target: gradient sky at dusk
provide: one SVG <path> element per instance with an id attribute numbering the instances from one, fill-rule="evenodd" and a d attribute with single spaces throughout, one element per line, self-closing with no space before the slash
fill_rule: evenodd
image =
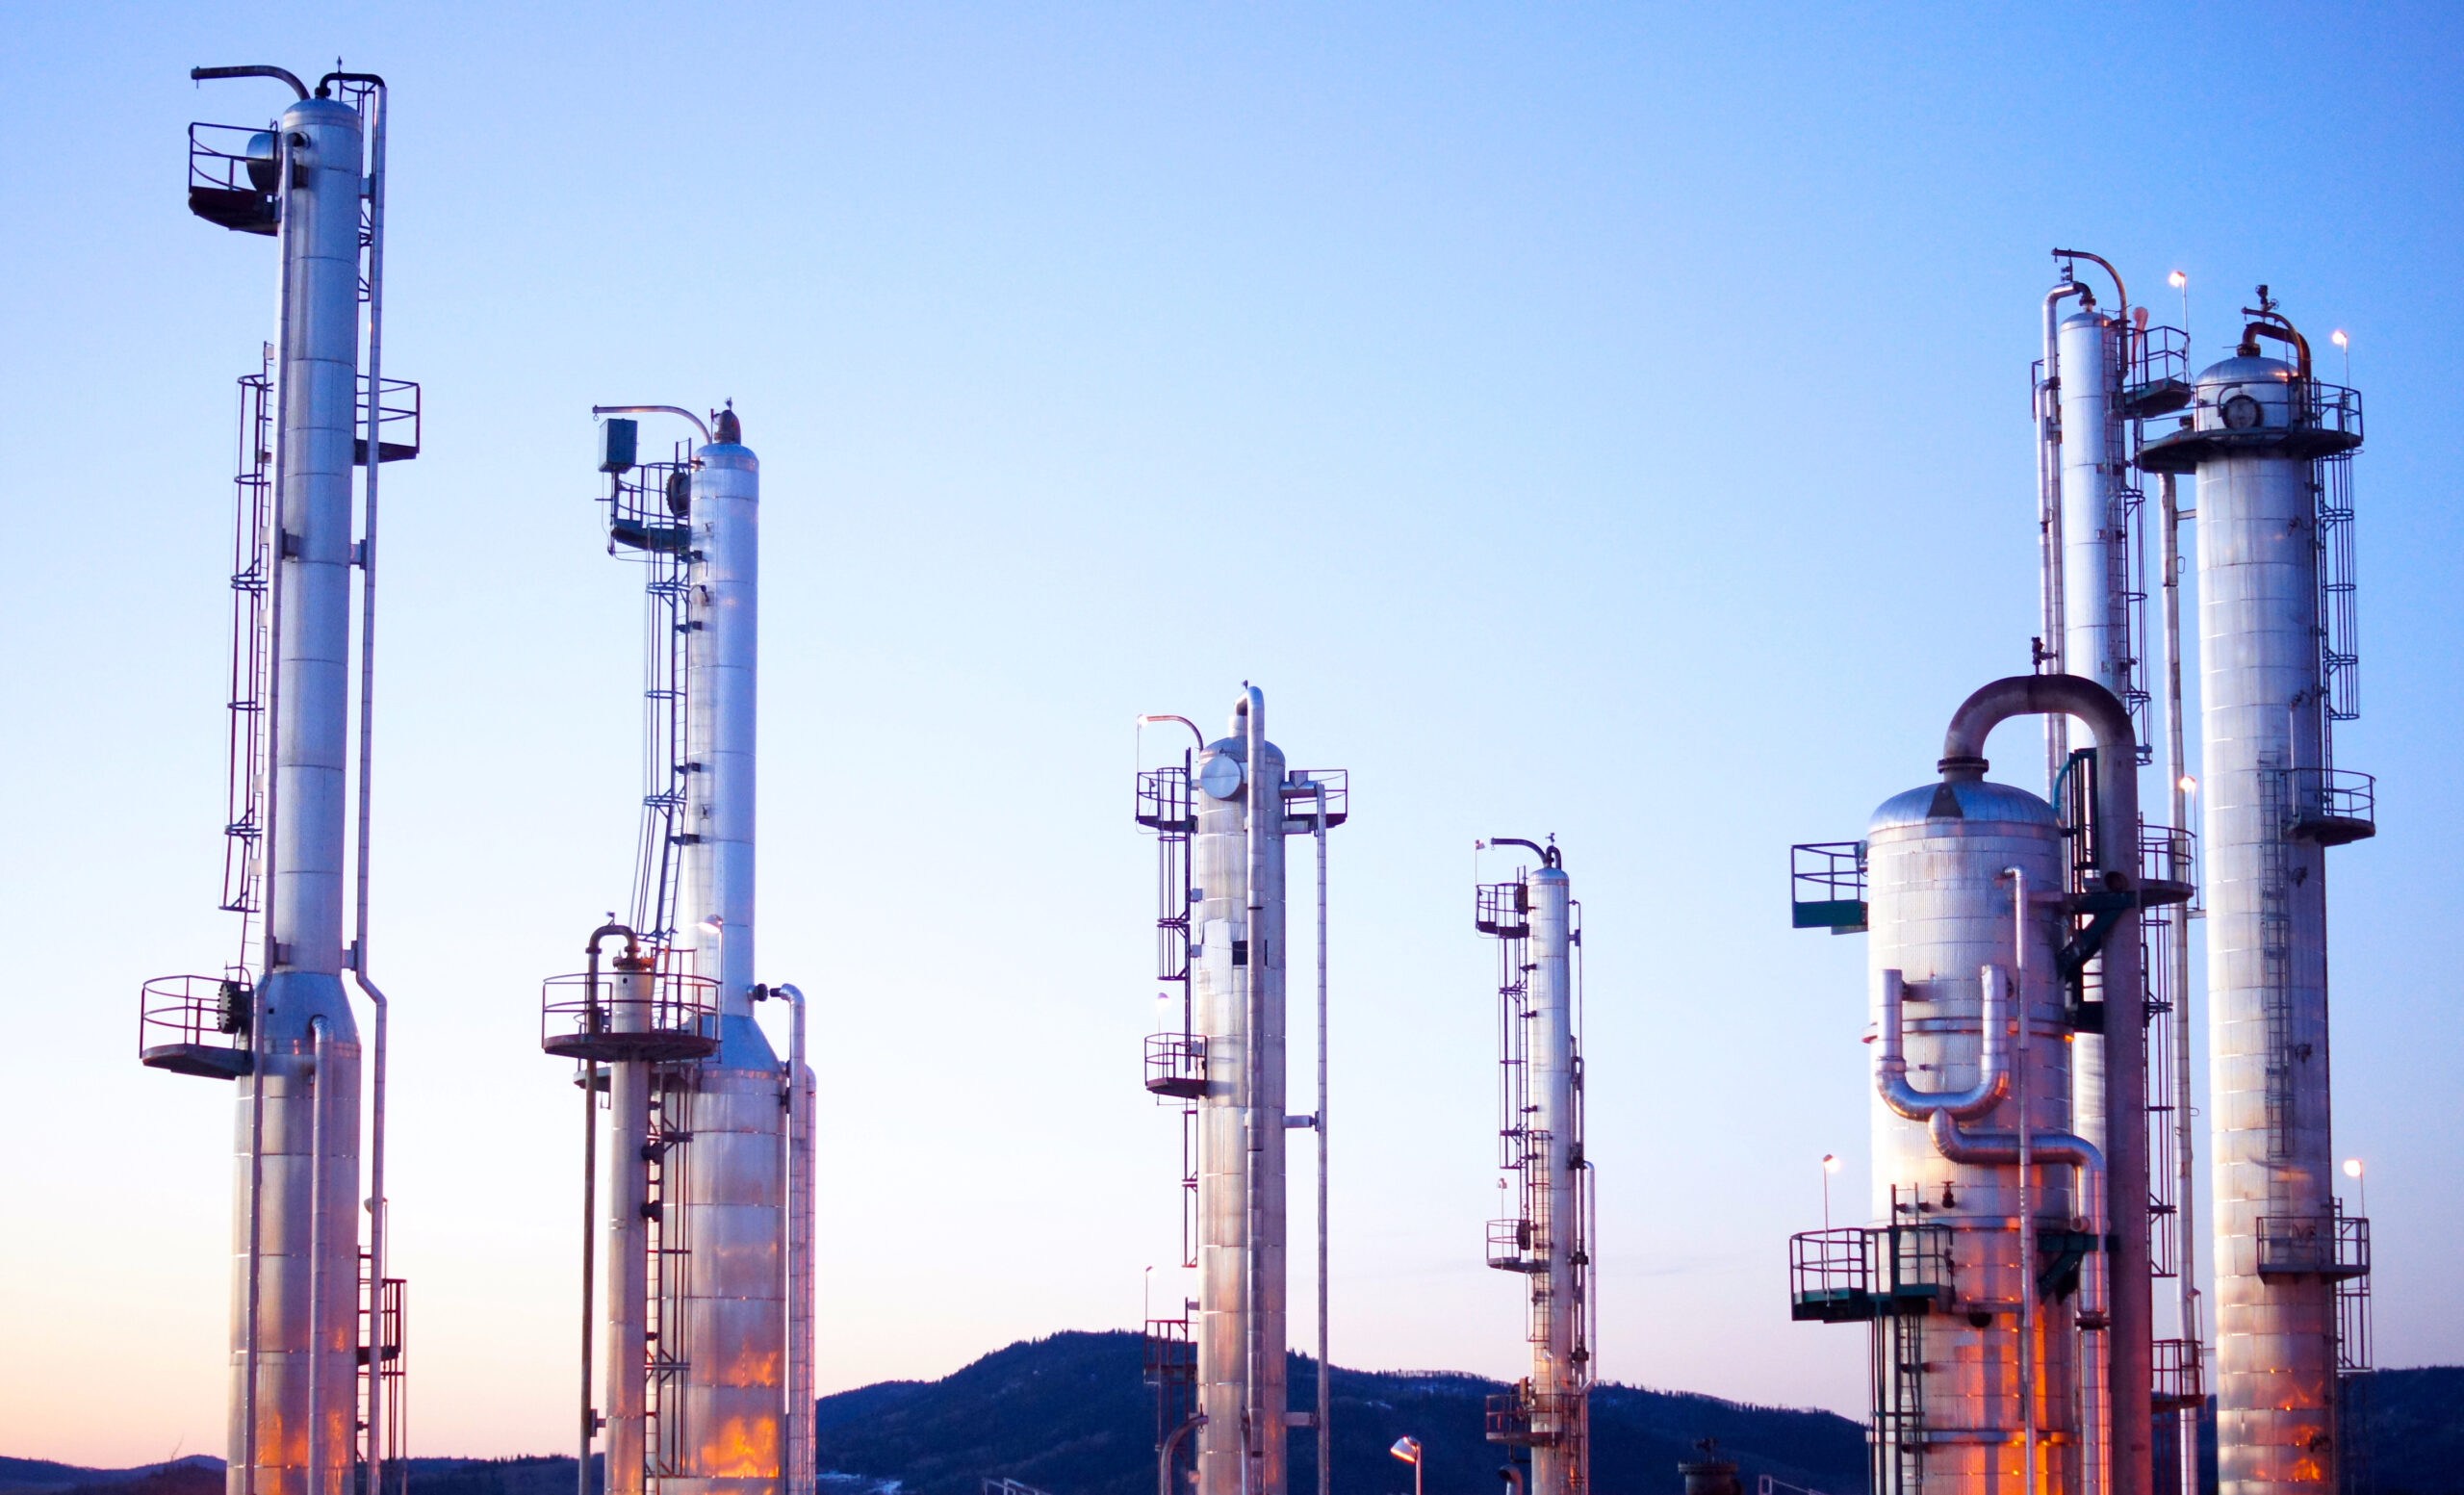
<path id="1" fill-rule="evenodd" d="M 1786 929 L 1787 844 L 1857 837 L 1872 805 L 1928 777 L 1948 711 L 1976 683 L 2026 668 L 2037 603 L 2027 382 L 2056 243 L 2106 254 L 2169 322 L 2180 268 L 2202 363 L 2260 280 L 2315 338 L 2346 328 L 2371 436 L 2356 467 L 2365 717 L 2338 735 L 2338 761 L 2379 775 L 2380 837 L 2332 858 L 2338 1149 L 2369 1160 L 2382 1364 L 2464 1361 L 2456 920 L 2463 432 L 2431 364 L 2455 356 L 2464 294 L 2457 21 L 2446 8 L 1779 6 L 11 6 L 0 75 L 3 450 L 16 453 L 7 899 L 21 928 L 6 1007 L 19 1136 L 0 1160 L 0 1453 L 119 1465 L 222 1447 L 232 1121 L 229 1091 L 136 1065 L 138 983 L 228 957 L 218 889 L 231 386 L 272 332 L 272 246 L 192 219 L 181 201 L 185 123 L 264 119 L 278 87 L 187 82 L 192 64 L 348 62 L 395 84 L 388 371 L 424 384 L 427 450 L 387 473 L 375 966 L 396 1000 L 395 1263 L 410 1279 L 414 1451 L 479 1455 L 563 1449 L 572 1418 L 579 1148 L 569 1068 L 536 1051 L 536 988 L 626 896 L 638 790 L 639 574 L 601 553 L 590 404 L 734 400 L 765 469 L 761 972 L 813 994 L 822 1094 L 821 1389 L 944 1373 L 1020 1335 L 1135 1324 L 1148 1267 L 1174 1259 L 1175 1127 L 1139 1087 L 1139 1039 L 1151 1018 L 1151 848 L 1129 820 L 1134 715 L 1176 711 L 1213 727 L 1252 679 L 1295 764 L 1352 770 L 1354 818 L 1334 836 L 1336 1359 L 1516 1374 L 1521 1284 L 1481 1267 L 1481 1222 L 1495 1210 L 1491 955 L 1469 925 L 1474 838 L 1557 833 L 1585 909 L 1604 1377 L 1861 1414 L 1863 1336 L 1786 1321 L 1785 1236 L 1820 1224 L 1819 1157 L 1841 1153 L 1840 1214 L 1864 1197 L 1863 944 Z M 2030 741 L 2011 728 L 2000 777 L 2030 783 Z"/>

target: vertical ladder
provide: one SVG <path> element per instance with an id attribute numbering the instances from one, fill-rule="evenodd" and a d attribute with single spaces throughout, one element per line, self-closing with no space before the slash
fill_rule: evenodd
<path id="1" fill-rule="evenodd" d="M 273 489 L 273 414 L 270 344 L 266 346 L 262 371 L 239 379 L 238 452 L 234 477 L 234 526 L 230 584 L 233 595 L 228 697 L 225 850 L 221 910 L 242 915 L 240 970 L 247 969 L 259 951 L 268 760 L 266 735 L 271 640 L 270 636 Z"/>
<path id="2" fill-rule="evenodd" d="M 688 1252 L 667 1212 L 683 1199 L 690 1154 L 691 1099 L 698 1065 L 688 1062 L 657 1066 L 651 1102 L 653 1114 L 645 1203 L 649 1296 L 648 1364 L 640 1369 L 646 1380 L 645 1488 L 656 1494 L 662 1480 L 685 1474 L 688 1449 L 682 1395 L 691 1348 L 684 1332 L 684 1298 L 688 1283 Z"/>
<path id="3" fill-rule="evenodd" d="M 355 1495 L 407 1495 L 409 1468 L 405 1458 L 403 1384 L 406 1367 L 403 1355 L 404 1278 L 387 1276 L 380 1285 L 371 1283 L 372 1254 L 359 1251 L 355 1422 L 359 1458 L 352 1484 Z M 378 1377 L 383 1380 L 383 1427 L 372 1426 L 373 1394 Z M 369 1488 L 371 1462 L 380 1463 L 388 1476 L 386 1490 Z"/>

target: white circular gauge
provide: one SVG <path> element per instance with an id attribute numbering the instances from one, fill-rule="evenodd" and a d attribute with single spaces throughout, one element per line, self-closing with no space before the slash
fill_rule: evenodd
<path id="1" fill-rule="evenodd" d="M 2232 430 L 2249 430 L 2260 426 L 2264 418 L 2263 409 L 2258 400 L 2246 394 L 2235 394 L 2222 402 L 2220 413 L 2224 425 Z"/>
<path id="2" fill-rule="evenodd" d="M 1245 778 L 1243 764 L 1227 753 L 1211 753 L 1201 761 L 1197 773 L 1197 785 L 1211 796 L 1219 800 L 1229 800 L 1239 792 Z"/>

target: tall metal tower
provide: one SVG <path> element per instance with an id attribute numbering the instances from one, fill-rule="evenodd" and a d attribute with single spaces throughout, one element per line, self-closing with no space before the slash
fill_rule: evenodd
<path id="1" fill-rule="evenodd" d="M 1596 1312 L 1591 1284 L 1594 1172 L 1585 1147 L 1579 991 L 1575 955 L 1580 941 L 1577 905 L 1556 845 L 1499 837 L 1485 845 L 1527 847 L 1541 862 L 1509 883 L 1480 886 L 1476 900 L 1476 928 L 1500 941 L 1501 1167 L 1510 1176 L 1514 1214 L 1489 1223 L 1486 1255 L 1489 1266 L 1523 1275 L 1527 1285 L 1527 1335 L 1531 1371 L 1510 1393 L 1487 1399 L 1488 1440 L 1530 1449 L 1529 1495 L 1587 1495 L 1590 1486 L 1588 1407 Z"/>
<path id="2" fill-rule="evenodd" d="M 757 983 L 755 859 L 758 592 L 758 465 L 731 408 L 707 423 L 679 406 L 601 406 L 610 551 L 649 562 L 648 782 L 631 920 L 593 932 L 585 973 L 551 980 L 543 1009 L 543 1047 L 582 1062 L 585 1105 L 605 1086 L 609 1114 L 605 1397 L 609 1495 L 808 1495 L 813 1487 L 811 1379 L 812 1075 L 805 1060 L 805 999 L 794 986 Z M 592 1392 L 590 1253 L 600 1232 L 595 1199 L 586 1196 L 580 1481 L 587 1495 L 589 1449 L 600 1416 Z M 639 462 L 637 414 L 667 413 L 691 423 L 704 441 L 664 462 Z M 790 1002 L 790 1054 L 783 1064 L 754 1016 L 754 1004 L 775 996 Z M 602 969 L 603 944 L 625 941 L 610 969 Z"/>
<path id="3" fill-rule="evenodd" d="M 349 1495 L 361 1482 L 380 1490 L 398 1453 L 401 1285 L 386 1276 L 384 1183 L 385 1000 L 369 976 L 370 775 L 378 462 L 417 455 L 417 388 L 381 377 L 386 88 L 374 75 L 329 72 L 311 90 L 283 68 L 255 65 L 192 69 L 192 79 L 266 78 L 289 86 L 296 100 L 265 128 L 192 125 L 189 206 L 208 221 L 279 242 L 279 328 L 264 373 L 244 379 L 235 552 L 229 835 L 223 908 L 242 915 L 242 953 L 220 977 L 179 976 L 145 984 L 141 1056 L 151 1067 L 238 1081 L 240 1116 L 228 1484 L 234 1495 Z M 362 1199 L 361 1042 L 341 974 L 350 970 L 375 1015 L 368 1194 Z M 357 699 L 352 694 L 352 572 L 360 573 Z M 362 302 L 367 302 L 367 374 L 361 375 Z"/>
<path id="4" fill-rule="evenodd" d="M 1183 1106 L 1186 1172 L 1185 1263 L 1200 1274 L 1195 1319 L 1149 1321 L 1148 1365 L 1159 1389 L 1159 1482 L 1168 1485 L 1177 1447 L 1194 1436 L 1195 1495 L 1286 1495 L 1288 1428 L 1317 1431 L 1319 1490 L 1329 1489 L 1326 1340 L 1325 832 L 1348 817 L 1348 776 L 1341 771 L 1287 771 L 1283 752 L 1266 738 L 1263 692 L 1250 685 L 1236 704 L 1227 735 L 1211 742 L 1183 717 L 1149 716 L 1143 722 L 1180 722 L 1199 740 L 1184 763 L 1139 775 L 1137 820 L 1160 834 L 1161 978 L 1182 987 L 1180 1031 L 1158 1033 L 1146 1043 L 1146 1089 Z M 1285 838 L 1310 833 L 1319 846 L 1319 1109 L 1306 1115 L 1287 1113 Z M 1319 1136 L 1319 1387 L 1316 1412 L 1288 1410 L 1286 1276 L 1286 1132 L 1312 1128 Z"/>
<path id="5" fill-rule="evenodd" d="M 2044 617 L 2036 652 L 2039 666 L 2091 680 L 2123 702 L 2138 749 L 2126 761 L 2093 747 L 2072 750 L 2067 717 L 2046 718 L 2047 796 L 2060 807 L 2074 846 L 2097 778 L 2138 771 L 2151 760 L 2146 505 L 2133 469 L 2148 422 L 2189 403 L 2186 333 L 2151 322 L 2145 306 L 2133 307 L 2117 267 L 2086 250 L 2057 249 L 2058 281 L 2043 297 L 2044 352 L 2035 379 Z M 2142 981 L 2136 1001 L 2112 992 L 2101 954 L 2066 976 L 2076 1128 L 2091 1144 L 2111 1150 L 2120 1119 L 2139 1114 L 2131 1141 L 2146 1150 L 2150 1190 L 2146 1257 L 2150 1277 L 2178 1280 L 2177 1337 L 2150 1343 L 2153 1406 L 2184 1415 L 2177 1443 L 2195 1461 L 2195 1411 L 2202 1404 L 2197 1301 L 2187 1223 L 2191 1215 L 2186 935 L 2194 908 L 2194 847 L 2176 789 L 2170 825 L 2133 826 L 2114 860 L 2138 877 Z M 2180 756 L 2180 698 L 2170 507 L 2164 517 L 2168 754 Z M 2107 1063 L 2107 1025 L 2134 1017 L 2144 1062 L 2129 1074 L 2112 1075 Z M 2110 309 L 2077 274 L 2083 263 L 2100 269 L 2113 284 Z M 2115 1421 L 2126 1456 L 2136 1459 L 2137 1421 Z M 2087 921 L 2071 919 L 2072 939 Z"/>
<path id="6" fill-rule="evenodd" d="M 2220 1479 L 2226 1495 L 2286 1495 L 2333 1485 L 2353 1442 L 2338 1425 L 2339 1375 L 2367 1367 L 2368 1221 L 2346 1215 L 2333 1192 L 2324 849 L 2374 834 L 2374 781 L 2334 765 L 2333 724 L 2356 713 L 2349 457 L 2363 440 L 2358 393 L 2317 379 L 2308 342 L 2261 287 L 2234 356 L 2202 371 L 2181 428 L 2146 445 L 2139 465 L 2157 474 L 2196 474 L 2213 1177 Z M 2261 354 L 2263 340 L 2286 349 L 2292 361 Z"/>
<path id="7" fill-rule="evenodd" d="M 2143 884 L 2136 874 L 2138 803 L 2135 771 L 2072 778 L 2065 812 L 2016 787 L 1985 783 L 1984 741 L 1997 722 L 2058 711 L 2085 725 L 2104 760 L 2132 764 L 2136 746 L 2126 707 L 2102 685 L 2071 675 L 2017 676 L 1981 687 L 1953 715 L 1935 783 L 1893 797 L 1875 812 L 1863 841 L 1797 847 L 1795 924 L 1873 933 L 1868 952 L 1873 1081 L 1873 1217 L 1869 1224 L 1802 1233 L 1791 1242 L 1792 1316 L 1803 1321 L 1871 1323 L 1875 1495 L 2147 1495 L 2151 1349 L 2144 1128 L 2136 1096 L 2108 1086 L 2107 1150 L 2077 1133 L 2070 1069 L 2079 973 L 2100 954 L 2110 991 L 2138 991 Z M 2108 1040 L 2116 1075 L 2138 1073 L 2137 1024 L 2117 1023 Z"/>

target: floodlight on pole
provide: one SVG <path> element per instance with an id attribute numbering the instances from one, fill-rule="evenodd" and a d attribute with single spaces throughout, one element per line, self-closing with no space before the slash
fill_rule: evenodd
<path id="1" fill-rule="evenodd" d="M 1823 1190 L 1823 1208 L 1824 1227 L 1827 1232 L 1831 1227 L 1831 1177 L 1837 1173 L 1842 1165 L 1835 1154 L 1826 1153 L 1821 1160 Z"/>
<path id="2" fill-rule="evenodd" d="M 1414 1495 L 1424 1495 L 1423 1476 L 1423 1447 L 1417 1438 L 1407 1435 L 1398 1439 L 1390 1449 L 1390 1455 L 1411 1464 L 1415 1472 Z"/>

